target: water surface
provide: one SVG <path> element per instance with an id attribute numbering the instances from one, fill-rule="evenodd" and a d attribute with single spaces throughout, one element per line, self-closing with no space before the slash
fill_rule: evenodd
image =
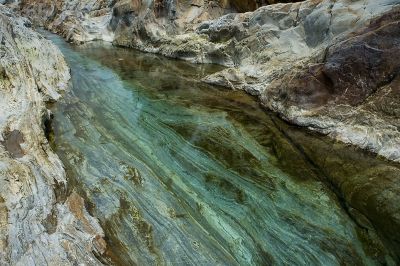
<path id="1" fill-rule="evenodd" d="M 350 218 L 335 195 L 321 179 L 318 170 L 277 126 L 279 120 L 262 110 L 254 99 L 244 93 L 208 86 L 198 80 L 219 68 L 212 66 L 199 66 L 124 49 L 102 46 L 71 47 L 56 36 L 50 35 L 51 39 L 61 48 L 72 70 L 72 89 L 54 109 L 55 150 L 65 164 L 72 188 L 77 189 L 90 203 L 91 213 L 98 217 L 105 231 L 109 249 L 107 254 L 115 264 L 126 265 L 354 265 L 379 264 L 378 257 L 367 250 L 364 237 L 360 237 L 360 229 Z"/>

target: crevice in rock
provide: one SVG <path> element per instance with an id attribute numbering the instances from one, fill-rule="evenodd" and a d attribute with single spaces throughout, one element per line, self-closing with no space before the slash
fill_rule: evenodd
<path id="1" fill-rule="evenodd" d="M 281 126 L 280 127 L 279 123 L 288 123 L 278 118 L 276 115 L 269 113 L 271 120 L 277 129 L 287 140 L 303 157 L 306 162 L 310 165 L 310 169 L 312 170 L 319 181 L 323 182 L 328 189 L 334 194 L 340 206 L 359 229 L 367 235 L 364 238 L 364 247 L 365 249 L 370 241 L 377 237 L 383 243 L 385 243 L 385 237 L 380 234 L 378 229 L 375 228 L 369 218 L 367 217 L 354 207 L 349 204 L 340 190 L 338 186 L 333 183 L 333 178 L 329 176 L 323 168 L 314 161 L 297 141 L 287 134 L 286 130 Z M 362 216 L 363 223 L 357 218 Z M 358 217 L 354 214 L 358 212 Z M 313 132 L 309 132 L 315 134 L 320 134 Z M 291 125 L 297 127 L 297 125 Z"/>
<path id="2" fill-rule="evenodd" d="M 330 17 L 328 26 L 326 32 L 326 36 L 328 36 L 329 32 L 330 31 L 333 19 L 333 9 L 336 3 L 336 0 L 333 0 L 333 1 L 330 5 L 327 12 L 328 12 L 328 13 Z"/>
<path id="3" fill-rule="evenodd" d="M 54 131 L 52 125 L 52 119 L 54 118 L 53 114 L 48 114 L 50 115 L 45 116 L 43 120 L 43 127 L 45 136 L 47 140 L 51 143 L 54 141 Z"/>

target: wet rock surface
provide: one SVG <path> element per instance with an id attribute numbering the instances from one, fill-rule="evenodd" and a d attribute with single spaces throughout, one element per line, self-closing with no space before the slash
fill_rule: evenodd
<path id="1" fill-rule="evenodd" d="M 91 212 L 99 219 L 106 234 L 109 245 L 107 253 L 117 264 L 126 265 L 136 264 L 267 265 L 348 265 L 395 265 L 397 253 L 396 241 L 398 224 L 399 166 L 332 141 L 328 138 L 310 134 L 286 124 L 270 113 L 266 113 L 254 99 L 240 91 L 225 90 L 201 83 L 201 78 L 220 69 L 215 66 L 201 66 L 118 48 L 89 45 L 70 47 L 58 37 L 52 36 L 72 67 L 73 90 L 54 109 L 55 150 L 66 165 L 74 184 L 91 203 Z"/>
<path id="2" fill-rule="evenodd" d="M 62 35 L 71 42 L 80 43 L 99 39 L 111 41 L 115 44 L 197 63 L 216 63 L 228 68 L 202 78 L 204 82 L 234 89 L 240 89 L 257 96 L 265 107 L 277 113 L 290 123 L 303 126 L 345 143 L 355 145 L 392 161 L 400 161 L 399 64 L 397 60 L 399 53 L 399 0 L 366 1 L 332 0 L 313 0 L 295 3 L 269 5 L 254 9 L 266 3 L 258 1 L 126 1 L 30 1 L 26 0 L 15 7 L 34 22 Z M 328 147 L 323 154 L 317 146 L 303 150 L 315 167 L 329 171 L 324 177 L 342 201 L 350 214 L 362 228 L 374 228 L 398 259 L 398 231 L 399 225 L 397 165 L 381 167 L 365 159 L 363 166 L 353 167 L 349 164 L 350 171 L 335 170 L 344 162 L 330 157 Z M 127 173 L 127 179 L 138 185 L 143 181 L 133 170 Z M 252 11 L 245 13 L 235 13 L 239 11 Z M 25 152 L 23 143 L 19 146 Z M 294 172 L 303 170 L 294 168 Z M 6 132 L 13 132 L 13 127 Z M 31 25 L 25 21 L 26 27 Z"/>
<path id="3" fill-rule="evenodd" d="M 362 147 L 392 160 L 400 160 L 399 118 L 397 114 L 395 85 L 398 68 L 394 59 L 398 51 L 398 0 L 369 1 L 319 0 L 275 4 L 276 1 L 129 1 L 103 1 L 41 2 L 25 0 L 20 3 L 21 12 L 35 21 L 77 43 L 98 39 L 111 41 L 115 44 L 197 63 L 214 63 L 224 65 L 230 68 L 205 78 L 205 82 L 236 89 L 242 89 L 259 96 L 265 107 L 276 112 L 290 122 L 321 132 L 341 141 Z"/>
<path id="4" fill-rule="evenodd" d="M 395 161 L 399 159 L 399 138 L 397 108 L 393 106 L 397 98 L 394 87 L 388 84 L 395 81 L 398 71 L 398 64 L 387 57 L 398 53 L 397 15 L 399 2 L 394 1 L 369 3 L 369 2 L 324 1 L 320 3 L 308 1 L 303 3 L 282 6 L 278 8 L 285 10 L 286 15 L 281 17 L 277 16 L 278 5 L 261 8 L 249 15 L 235 15 L 230 24 L 242 29 L 239 33 L 248 32 L 243 38 L 236 32 L 233 38 L 240 41 L 235 43 L 236 63 L 237 67 L 228 69 L 206 78 L 206 82 L 234 88 L 239 88 L 259 96 L 265 107 L 276 112 L 292 123 L 321 132 L 341 141 L 361 147 Z M 226 24 L 221 18 L 200 30 L 212 37 L 214 32 L 223 30 Z M 384 112 L 378 110 L 375 101 L 385 103 L 381 105 Z M 395 111 L 388 114 L 386 106 Z M 393 96 L 384 93 L 393 90 Z M 255 20 L 260 26 L 254 26 Z"/>
<path id="5" fill-rule="evenodd" d="M 400 199 L 400 188 L 399 184 L 400 176 L 400 168 L 398 163 L 388 162 L 383 163 L 383 160 L 376 159 L 370 154 L 361 151 L 357 148 L 348 146 L 339 142 L 334 142 L 321 135 L 311 134 L 304 134 L 300 128 L 293 127 L 275 120 L 281 131 L 285 132 L 292 144 L 300 148 L 302 152 L 307 159 L 314 166 L 319 179 L 324 180 L 339 197 L 342 201 L 343 207 L 362 229 L 360 235 L 370 231 L 373 227 L 377 230 L 377 234 L 384 240 L 385 245 L 391 249 L 395 258 L 399 261 L 400 257 L 398 239 L 398 229 L 400 225 L 400 210 L 397 203 Z M 368 246 L 372 253 L 379 252 L 376 249 L 376 243 L 371 242 Z"/>
<path id="6" fill-rule="evenodd" d="M 56 185 L 66 188 L 66 176 L 61 162 L 51 150 L 45 137 L 42 125 L 43 117 L 47 116 L 46 102 L 51 102 L 60 98 L 60 93 L 67 89 L 67 83 L 70 77 L 68 68 L 59 50 L 50 42 L 30 29 L 30 25 L 27 20 L 16 16 L 8 9 L 0 4 L 0 69 L 1 73 L 0 82 L 0 265 L 75 265 L 79 263 L 94 265 L 99 263 L 94 253 L 102 254 L 105 250 L 102 241 L 103 232 L 97 221 L 87 213 L 82 204 L 82 199 L 77 194 L 65 195 L 66 201 L 57 199 Z"/>
<path id="7" fill-rule="evenodd" d="M 399 114 L 397 106 L 399 91 L 399 81 L 400 65 L 396 59 L 400 54 L 399 8 L 395 8 L 380 17 L 372 20 L 369 25 L 349 34 L 345 39 L 329 47 L 326 51 L 323 61 L 308 64 L 301 70 L 285 74 L 282 78 L 274 80 L 262 95 L 263 102 L 266 106 L 279 112 L 290 121 L 322 131 L 344 142 L 356 145 L 379 154 L 391 160 L 398 161 L 400 155 Z"/>

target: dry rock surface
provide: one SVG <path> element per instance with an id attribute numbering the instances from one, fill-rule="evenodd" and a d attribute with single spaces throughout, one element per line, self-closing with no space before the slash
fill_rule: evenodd
<path id="1" fill-rule="evenodd" d="M 100 264 L 97 257 L 105 251 L 104 233 L 96 220 L 85 211 L 83 199 L 76 193 L 66 194 L 66 175 L 61 162 L 51 150 L 45 135 L 45 126 L 48 122 L 49 114 L 45 105 L 58 99 L 67 86 L 69 78 L 69 70 L 60 52 L 52 43 L 30 29 L 30 21 L 14 15 L 8 8 L 0 5 L 0 176 L 0 265 L 76 265 L 81 262 L 90 265 Z"/>

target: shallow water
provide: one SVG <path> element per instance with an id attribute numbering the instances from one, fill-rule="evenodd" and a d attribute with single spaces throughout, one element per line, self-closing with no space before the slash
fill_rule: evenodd
<path id="1" fill-rule="evenodd" d="M 279 120 L 261 109 L 254 99 L 240 91 L 231 91 L 202 84 L 199 80 L 207 74 L 217 70 L 216 66 L 198 66 L 124 49 L 105 46 L 72 47 L 54 35 L 48 35 L 64 53 L 72 72 L 72 89 L 54 108 L 54 148 L 64 163 L 73 189 L 77 189 L 90 203 L 91 213 L 98 217 L 105 231 L 109 248 L 107 254 L 115 264 L 128 265 L 345 265 L 351 264 L 360 265 L 379 263 L 365 249 L 359 229 L 343 208 L 335 195 L 319 178 L 320 172 L 278 127 Z"/>

